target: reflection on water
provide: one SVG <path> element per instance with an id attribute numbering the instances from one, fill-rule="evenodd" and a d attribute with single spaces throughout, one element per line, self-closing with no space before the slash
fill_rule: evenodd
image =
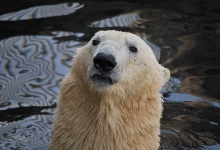
<path id="1" fill-rule="evenodd" d="M 141 24 L 143 19 L 141 18 L 140 17 L 140 12 L 134 12 L 130 13 L 124 14 L 118 16 L 114 16 L 114 17 L 101 20 L 93 22 L 88 26 L 95 27 L 103 28 L 106 27 L 138 27 L 139 24 Z"/>
<path id="2" fill-rule="evenodd" d="M 0 20 L 5 21 L 11 21 L 24 20 L 33 19 L 42 18 L 58 16 L 67 15 L 74 12 L 79 9 L 83 7 L 83 5 L 81 5 L 78 3 L 65 3 L 61 4 L 53 5 L 43 6 L 39 6 L 33 7 L 26 9 L 24 9 L 20 11 L 8 13 L 0 16 Z"/>
<path id="3" fill-rule="evenodd" d="M 53 32 L 53 36 L 18 36 L 4 39 L 0 42 L 1 54 L 1 63 L 0 67 L 1 73 L 0 79 L 1 91 L 1 100 L 0 105 L 1 115 L 0 119 L 1 123 L 0 138 L 0 147 L 5 147 L 14 148 L 21 147 L 25 149 L 30 149 L 33 147 L 38 147 L 47 144 L 51 134 L 51 126 L 55 109 L 55 103 L 57 99 L 57 94 L 59 89 L 59 85 L 63 75 L 67 73 L 70 65 L 69 63 L 72 58 L 71 56 L 76 47 L 81 43 L 79 42 L 68 42 L 56 43 L 53 37 L 68 35 L 70 34 L 59 32 Z"/>
<path id="4" fill-rule="evenodd" d="M 54 114 L 56 110 L 56 104 L 60 82 L 64 74 L 68 72 L 70 66 L 73 53 L 77 47 L 81 46 L 90 39 L 97 30 L 114 29 L 131 32 L 137 34 L 146 42 L 150 45 L 156 57 L 162 64 L 170 69 L 172 73 L 172 77 L 162 90 L 164 97 L 164 109 L 163 118 L 161 124 L 161 149 L 220 149 L 220 89 L 218 85 L 220 82 L 220 54 L 219 50 L 220 46 L 219 42 L 220 36 L 220 23 L 219 19 L 220 11 L 220 4 L 217 0 L 209 1 L 200 0 L 190 1 L 166 1 L 166 3 L 157 1 L 150 3 L 141 1 L 133 3 L 124 1 L 122 2 L 112 2 L 102 1 L 93 3 L 89 1 L 80 2 L 60 3 L 52 0 L 50 3 L 38 4 L 34 1 L 30 3 L 23 2 L 24 6 L 12 6 L 7 8 L 4 2 L 0 2 L 0 32 L 1 30 L 0 41 L 0 147 L 4 149 L 46 149 L 49 140 L 51 136 L 51 130 Z"/>

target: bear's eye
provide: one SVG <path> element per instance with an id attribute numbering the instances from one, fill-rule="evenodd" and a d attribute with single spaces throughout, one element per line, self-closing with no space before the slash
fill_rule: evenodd
<path id="1" fill-rule="evenodd" d="M 98 45 L 100 41 L 97 40 L 93 40 L 92 43 L 94 45 Z"/>
<path id="2" fill-rule="evenodd" d="M 137 52 L 137 48 L 135 47 L 129 47 L 129 50 L 134 53 Z"/>

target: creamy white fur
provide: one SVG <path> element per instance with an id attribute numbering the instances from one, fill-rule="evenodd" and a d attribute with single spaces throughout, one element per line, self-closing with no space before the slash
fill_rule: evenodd
<path id="1" fill-rule="evenodd" d="M 160 121 L 162 110 L 162 102 L 160 90 L 170 76 L 169 70 L 161 66 L 157 61 L 150 47 L 136 35 L 130 33 L 115 31 L 103 31 L 97 32 L 93 38 L 83 47 L 77 50 L 74 56 L 73 66 L 70 73 L 63 78 L 57 112 L 55 119 L 53 131 L 53 136 L 50 145 L 50 150 L 126 150 L 156 150 L 159 146 Z M 90 79 L 90 76 L 99 72 L 93 66 L 93 58 L 100 52 L 111 53 L 116 59 L 117 65 L 108 75 L 116 82 L 112 85 L 104 84 L 100 86 Z M 129 52 L 129 46 L 134 46 L 138 48 L 138 53 Z M 91 45 L 94 39 L 99 39 L 100 43 L 96 46 Z"/>

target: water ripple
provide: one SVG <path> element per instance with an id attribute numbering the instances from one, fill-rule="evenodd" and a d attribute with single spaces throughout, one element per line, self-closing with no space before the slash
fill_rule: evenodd
<path id="1" fill-rule="evenodd" d="M 51 5 L 39 6 L 32 7 L 15 12 L 8 13 L 0 16 L 0 20 L 5 21 L 11 21 L 24 20 L 42 18 L 58 16 L 67 15 L 71 13 L 73 13 L 79 9 L 83 8 L 84 5 L 82 5 L 78 3 L 68 2 L 70 3 L 64 3 L 55 5 Z"/>
<path id="2" fill-rule="evenodd" d="M 107 19 L 100 20 L 93 22 L 88 26 L 93 27 L 97 27 L 101 28 L 106 27 L 135 27 L 144 28 L 144 26 L 138 26 L 144 21 L 140 16 L 140 12 L 132 12 L 130 13 L 124 14 L 110 18 L 105 18 Z"/>
<path id="3" fill-rule="evenodd" d="M 60 82 L 64 74 L 68 72 L 72 58 L 72 55 L 75 50 L 75 47 L 80 45 L 82 43 L 75 41 L 62 42 L 58 43 L 52 38 L 64 35 L 68 36 L 69 35 L 76 34 L 83 35 L 79 33 L 69 33 L 60 31 L 58 32 L 53 32 L 54 36 L 19 36 L 3 39 L 0 43 L 0 51 L 1 55 L 0 66 L 0 110 L 2 115 L 0 118 L 0 147 L 4 147 L 10 149 L 22 148 L 23 149 L 30 149 L 41 146 L 47 145 L 51 132 L 51 126 L 55 109 L 54 103 L 56 102 Z"/>

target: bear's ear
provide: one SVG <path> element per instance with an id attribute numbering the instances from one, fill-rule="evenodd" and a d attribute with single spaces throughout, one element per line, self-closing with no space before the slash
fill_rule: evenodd
<path id="1" fill-rule="evenodd" d="M 169 69 L 165 68 L 161 66 L 162 68 L 163 75 L 164 79 L 163 85 L 165 85 L 165 83 L 169 80 L 170 76 L 170 73 Z"/>

